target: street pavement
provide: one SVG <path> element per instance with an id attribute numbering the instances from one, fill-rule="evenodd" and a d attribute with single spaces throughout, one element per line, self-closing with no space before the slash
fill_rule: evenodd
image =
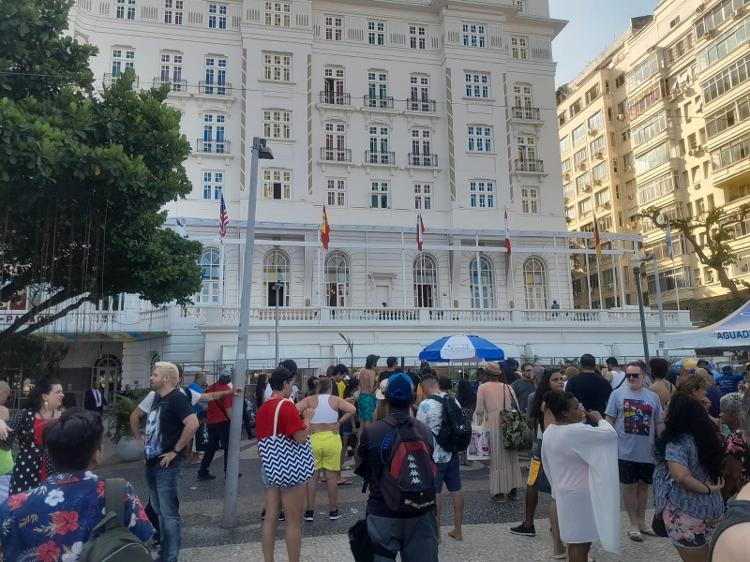
<path id="1" fill-rule="evenodd" d="M 187 562 L 213 560 L 225 562 L 262 560 L 260 541 L 260 515 L 263 508 L 263 487 L 259 475 L 260 466 L 254 441 L 242 441 L 240 458 L 240 480 L 238 504 L 239 526 L 233 529 L 221 528 L 224 491 L 224 479 L 221 454 L 217 454 L 211 468 L 217 479 L 206 482 L 197 482 L 197 465 L 187 465 L 181 486 L 182 542 L 182 559 Z M 522 489 L 518 501 L 496 504 L 489 499 L 487 468 L 478 462 L 468 467 L 462 467 L 463 488 L 466 496 L 464 542 L 455 542 L 447 536 L 447 525 L 453 520 L 449 497 L 444 493 L 443 542 L 440 547 L 440 559 L 463 562 L 496 560 L 513 561 L 552 560 L 547 517 L 548 500 L 543 494 L 537 512 L 537 538 L 517 537 L 509 533 L 509 528 L 523 519 L 524 502 Z M 319 483 L 315 521 L 304 525 L 302 560 L 335 562 L 352 560 L 346 531 L 358 520 L 364 517 L 366 495 L 361 493 L 361 480 L 346 469 L 344 473 L 352 485 L 338 487 L 339 508 L 343 516 L 338 521 L 329 521 L 325 484 Z M 591 555 L 598 561 L 641 560 L 678 561 L 679 557 L 667 539 L 645 537 L 644 543 L 635 543 L 627 539 L 623 526 L 622 553 L 617 557 L 594 548 Z M 103 477 L 123 477 L 130 481 L 145 503 L 148 495 L 142 463 L 117 463 L 115 458 L 110 458 L 95 472 Z M 284 523 L 278 524 L 277 561 L 287 561 L 283 538 Z M 350 459 L 345 467 L 352 468 Z"/>

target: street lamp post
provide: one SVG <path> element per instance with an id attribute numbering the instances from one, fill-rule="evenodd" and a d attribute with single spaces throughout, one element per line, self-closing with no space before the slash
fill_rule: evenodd
<path id="1" fill-rule="evenodd" d="M 246 224 L 244 262 L 238 335 L 235 365 L 233 376 L 233 386 L 245 385 L 246 379 L 248 338 L 252 279 L 252 266 L 253 262 L 257 197 L 258 159 L 273 159 L 272 150 L 266 146 L 265 139 L 254 137 L 251 152 L 251 165 Z M 237 527 L 237 512 L 240 444 L 244 395 L 234 395 L 231 416 L 222 527 Z"/>
<path id="2" fill-rule="evenodd" d="M 641 283 L 641 262 L 639 258 L 636 257 L 632 260 L 631 265 L 636 283 L 636 289 L 638 305 L 644 354 L 644 358 L 647 364 L 650 359 L 647 333 L 646 328 L 645 316 Z"/>
<path id="3" fill-rule="evenodd" d="M 665 332 L 665 320 L 660 281 L 658 262 L 654 255 L 650 254 L 642 261 L 652 261 L 653 265 L 655 280 L 655 290 L 660 327 L 660 331 L 661 333 Z"/>

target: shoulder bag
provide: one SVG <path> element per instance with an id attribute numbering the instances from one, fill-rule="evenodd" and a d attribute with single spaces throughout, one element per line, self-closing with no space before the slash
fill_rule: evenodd
<path id="1" fill-rule="evenodd" d="M 502 435 L 504 448 L 513 450 L 522 449 L 526 446 L 528 439 L 528 427 L 521 412 L 512 389 L 505 385 L 504 389 L 503 404 L 503 409 L 500 413 Z M 507 391 L 511 394 L 512 407 L 509 411 L 505 409 L 505 400 Z"/>
<path id="2" fill-rule="evenodd" d="M 283 399 L 277 404 L 274 417 L 273 434 L 270 436 L 258 441 L 258 448 L 267 484 L 272 487 L 291 488 L 302 484 L 313 476 L 315 467 L 309 436 L 304 444 L 298 444 L 294 439 L 282 434 L 278 434 L 278 420 L 281 407 L 284 402 L 288 402 L 293 405 L 292 400 Z"/>

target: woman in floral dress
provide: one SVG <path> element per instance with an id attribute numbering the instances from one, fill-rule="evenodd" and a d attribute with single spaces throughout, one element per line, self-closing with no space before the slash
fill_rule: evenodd
<path id="1" fill-rule="evenodd" d="M 747 413 L 743 407 L 743 395 L 739 393 L 728 393 L 720 399 L 720 420 L 730 431 L 724 442 L 724 462 L 723 473 L 724 485 L 722 489 L 722 496 L 726 501 L 736 494 L 748 481 L 750 474 L 750 447 L 748 443 L 746 430 L 743 424 L 747 417 Z"/>

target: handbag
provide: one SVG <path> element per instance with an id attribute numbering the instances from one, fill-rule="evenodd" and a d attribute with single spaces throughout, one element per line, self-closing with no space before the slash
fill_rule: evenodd
<path id="1" fill-rule="evenodd" d="M 315 470 L 315 466 L 309 436 L 304 444 L 299 444 L 291 438 L 278 433 L 278 419 L 281 406 L 285 401 L 293 405 L 293 401 L 286 399 L 281 399 L 277 405 L 274 416 L 273 435 L 258 441 L 258 450 L 262 463 L 266 481 L 270 487 L 291 488 L 302 484 L 311 478 Z"/>
<path id="2" fill-rule="evenodd" d="M 479 423 L 479 416 L 474 414 L 472 422 L 472 433 L 469 445 L 467 449 L 467 460 L 471 461 L 480 460 L 490 460 L 490 434 L 489 429 L 483 421 Z"/>
<path id="3" fill-rule="evenodd" d="M 503 397 L 503 409 L 500 413 L 500 418 L 502 422 L 501 428 L 503 437 L 503 445 L 505 449 L 516 450 L 525 448 L 528 442 L 528 427 L 518 405 L 513 390 L 506 387 L 504 393 L 509 390 L 511 394 L 512 406 L 510 410 L 505 410 L 505 393 Z"/>

